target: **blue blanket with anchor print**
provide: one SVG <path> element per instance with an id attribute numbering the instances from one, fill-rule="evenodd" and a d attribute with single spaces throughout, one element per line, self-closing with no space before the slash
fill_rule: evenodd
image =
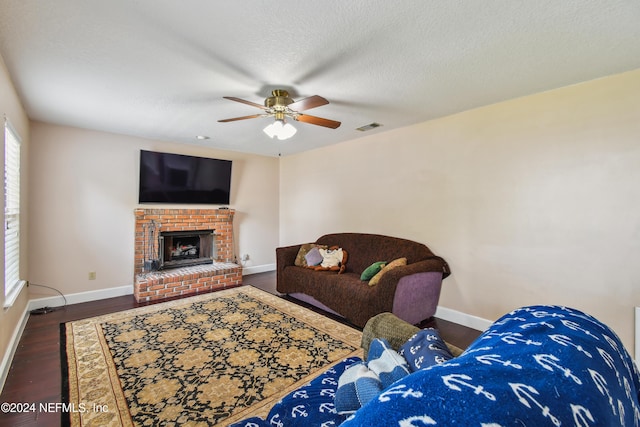
<path id="1" fill-rule="evenodd" d="M 343 427 L 368 426 L 420 427 L 428 426 L 500 427 L 585 426 L 640 426 L 639 390 L 640 380 L 633 361 L 614 332 L 591 316 L 570 308 L 554 306 L 532 306 L 518 309 L 500 318 L 459 357 L 414 373 L 394 383 L 343 423 Z"/>

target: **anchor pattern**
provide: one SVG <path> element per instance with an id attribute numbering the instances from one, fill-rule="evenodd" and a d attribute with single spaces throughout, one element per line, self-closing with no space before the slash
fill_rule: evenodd
<path id="1" fill-rule="evenodd" d="M 442 363 L 453 358 L 449 350 L 436 329 L 428 328 L 421 330 L 415 334 L 405 343 L 399 348 L 399 354 L 405 358 L 412 372 L 429 367 L 429 366 Z"/>
<path id="2" fill-rule="evenodd" d="M 345 421 L 346 417 L 337 413 L 334 400 L 338 385 L 338 380 L 347 368 L 357 363 L 362 363 L 361 359 L 357 357 L 352 357 L 343 360 L 317 377 L 307 384 L 286 396 L 274 405 L 265 419 L 257 417 L 249 418 L 231 425 L 230 427 L 295 427 L 299 426 L 336 427 Z"/>
<path id="3" fill-rule="evenodd" d="M 415 372 L 396 382 L 343 423 L 342 427 L 378 426 L 382 427 L 465 426 L 471 427 L 548 426 L 586 427 L 603 426 L 640 427 L 640 378 L 634 362 L 615 333 L 594 317 L 572 308 L 557 306 L 530 306 L 515 310 L 499 319 L 486 331 L 459 357 Z"/>

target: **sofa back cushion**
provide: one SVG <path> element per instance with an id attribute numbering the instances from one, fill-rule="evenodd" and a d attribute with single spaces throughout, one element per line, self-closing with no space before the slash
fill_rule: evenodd
<path id="1" fill-rule="evenodd" d="M 358 233 L 335 233 L 322 236 L 315 243 L 330 246 L 338 246 L 346 250 L 348 254 L 348 260 L 346 264 L 346 271 L 360 274 L 368 267 L 375 262 L 380 261 L 385 261 L 389 262 L 395 259 L 403 257 L 407 258 L 407 265 L 422 260 L 434 255 L 426 245 L 420 243 L 405 239 L 374 234 Z"/>

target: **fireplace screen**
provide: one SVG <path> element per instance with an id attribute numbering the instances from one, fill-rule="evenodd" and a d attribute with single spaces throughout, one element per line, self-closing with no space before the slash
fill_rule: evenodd
<path id="1" fill-rule="evenodd" d="M 195 231 L 185 231 L 161 232 L 159 239 L 159 268 L 163 269 L 213 263 L 215 250 L 214 230 L 197 230 Z"/>

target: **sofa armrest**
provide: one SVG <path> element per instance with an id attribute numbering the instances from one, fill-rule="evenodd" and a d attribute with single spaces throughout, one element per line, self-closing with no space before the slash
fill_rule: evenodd
<path id="1" fill-rule="evenodd" d="M 436 272 L 434 271 L 442 272 L 444 280 L 450 273 L 449 267 L 445 260 L 437 256 L 429 258 L 410 264 L 406 266 L 402 266 L 402 270 L 398 271 L 402 273 L 402 276 L 419 273 L 426 272 Z"/>
<path id="2" fill-rule="evenodd" d="M 295 265 L 295 260 L 298 253 L 302 244 L 276 248 L 276 285 L 283 282 L 283 272 L 286 267 Z"/>
<path id="3" fill-rule="evenodd" d="M 391 269 L 383 275 L 376 287 L 376 293 L 378 294 L 379 312 L 393 311 L 393 302 L 396 296 L 396 291 L 398 284 L 404 277 L 417 275 L 421 273 L 434 272 L 442 272 L 442 278 L 446 277 L 445 272 L 449 270 L 446 262 L 439 257 L 435 257 Z"/>
<path id="4" fill-rule="evenodd" d="M 363 330 L 361 346 L 364 350 L 364 354 L 366 359 L 371 341 L 376 338 L 382 338 L 386 339 L 394 350 L 398 351 L 400 347 L 416 333 L 421 329 L 404 321 L 391 313 L 385 312 L 372 317 L 366 324 Z M 456 357 L 463 353 L 463 349 L 444 341 L 453 356 Z"/>
<path id="5" fill-rule="evenodd" d="M 368 353 L 371 341 L 376 338 L 383 338 L 387 340 L 393 349 L 398 350 L 402 344 L 403 344 L 416 333 L 421 329 L 406 322 L 389 312 L 385 312 L 377 315 L 368 320 L 363 330 L 361 346 L 364 350 L 365 358 Z"/>
<path id="6" fill-rule="evenodd" d="M 284 247 L 280 247 L 276 248 L 276 258 L 277 266 L 281 266 L 283 267 L 287 266 L 294 265 L 296 257 L 302 245 L 298 244 L 299 245 L 295 245 Z"/>

